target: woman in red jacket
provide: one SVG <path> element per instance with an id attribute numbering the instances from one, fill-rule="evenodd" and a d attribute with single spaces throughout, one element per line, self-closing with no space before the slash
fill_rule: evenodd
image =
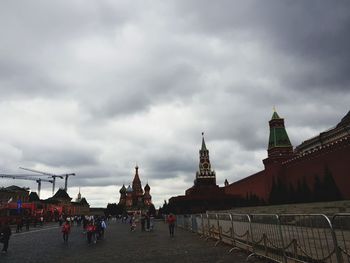
<path id="1" fill-rule="evenodd" d="M 175 214 L 174 216 L 171 212 L 171 214 L 169 214 L 167 218 L 167 222 L 169 227 L 169 232 L 171 237 L 174 237 L 174 231 L 176 219 Z"/>
<path id="2" fill-rule="evenodd" d="M 62 229 L 61 231 L 63 234 L 63 239 L 66 244 L 68 241 L 68 235 L 69 237 L 71 227 L 69 222 L 67 220 L 63 226 L 62 225 Z"/>

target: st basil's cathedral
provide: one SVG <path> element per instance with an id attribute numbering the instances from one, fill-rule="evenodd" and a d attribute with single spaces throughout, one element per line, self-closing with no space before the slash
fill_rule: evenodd
<path id="1" fill-rule="evenodd" d="M 126 210 L 129 211 L 137 211 L 147 209 L 152 203 L 152 198 L 150 194 L 150 187 L 147 182 L 143 190 L 142 187 L 141 181 L 140 179 L 138 170 L 140 169 L 137 165 L 135 168 L 135 173 L 133 181 L 131 187 L 130 185 L 126 188 L 124 184 L 123 185 L 119 192 L 120 192 L 120 196 L 119 205 L 121 205 L 125 206 Z"/>

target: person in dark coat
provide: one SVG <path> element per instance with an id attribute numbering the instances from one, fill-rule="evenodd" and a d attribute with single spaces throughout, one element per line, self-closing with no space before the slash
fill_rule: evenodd
<path id="1" fill-rule="evenodd" d="M 8 246 L 9 244 L 9 240 L 12 233 L 11 229 L 8 223 L 6 222 L 5 222 L 1 229 L 1 241 L 4 245 L 3 246 L 2 253 L 7 253 Z"/>
<path id="2" fill-rule="evenodd" d="M 150 214 L 148 213 L 146 213 L 146 231 L 150 231 Z"/>
<path id="3" fill-rule="evenodd" d="M 145 231 L 145 223 L 146 217 L 144 213 L 142 213 L 141 218 L 141 231 Z"/>

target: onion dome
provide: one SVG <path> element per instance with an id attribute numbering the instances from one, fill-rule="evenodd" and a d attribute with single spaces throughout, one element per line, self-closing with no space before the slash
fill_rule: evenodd
<path id="1" fill-rule="evenodd" d="M 123 185 L 119 192 L 121 193 L 119 194 L 123 194 L 126 193 L 126 189 L 124 183 Z"/>
<path id="2" fill-rule="evenodd" d="M 150 190 L 150 186 L 148 184 L 148 182 L 144 188 L 145 192 L 151 191 Z"/>
<path id="3" fill-rule="evenodd" d="M 129 193 L 133 192 L 133 190 L 131 186 L 129 185 L 127 189 L 126 190 L 127 193 Z"/>

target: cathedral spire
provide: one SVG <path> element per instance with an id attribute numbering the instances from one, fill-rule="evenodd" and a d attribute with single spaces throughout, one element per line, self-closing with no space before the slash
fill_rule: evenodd
<path id="1" fill-rule="evenodd" d="M 143 192 L 140 179 L 139 176 L 138 170 L 139 168 L 137 164 L 135 167 L 135 173 L 134 178 L 132 183 L 132 187 L 135 192 L 136 195 L 141 195 Z"/>

